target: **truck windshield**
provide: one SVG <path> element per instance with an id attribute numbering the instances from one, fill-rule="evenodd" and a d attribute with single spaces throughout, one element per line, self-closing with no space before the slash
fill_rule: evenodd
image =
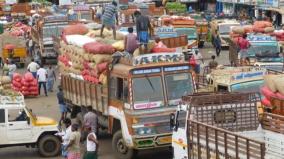
<path id="1" fill-rule="evenodd" d="M 240 24 L 223 24 L 218 26 L 220 27 L 218 29 L 220 34 L 222 35 L 226 35 L 230 33 L 232 25 L 233 26 L 240 26 Z"/>
<path id="2" fill-rule="evenodd" d="M 178 73 L 180 74 L 176 74 L 166 75 L 165 79 L 166 83 L 166 87 L 168 96 L 169 105 L 177 105 L 181 99 L 181 97 L 193 93 L 193 88 L 190 80 L 191 78 L 189 73 Z"/>
<path id="3" fill-rule="evenodd" d="M 145 77 L 141 78 L 134 78 L 133 81 L 133 95 L 134 109 L 138 109 L 155 108 L 164 105 L 164 98 L 162 86 L 162 82 L 161 77 Z"/>
<path id="4" fill-rule="evenodd" d="M 231 86 L 231 91 L 234 92 L 242 92 L 246 93 L 255 92 L 260 92 L 260 89 L 263 84 L 264 84 L 264 80 L 258 80 L 256 81 L 252 81 L 240 83 L 234 84 Z"/>
<path id="5" fill-rule="evenodd" d="M 277 42 L 269 42 L 265 43 L 261 42 L 260 43 L 254 42 L 249 42 L 251 43 L 251 47 L 249 47 L 248 52 L 249 56 L 251 57 L 255 57 L 257 53 L 258 54 L 273 54 L 278 53 L 280 52 Z"/>

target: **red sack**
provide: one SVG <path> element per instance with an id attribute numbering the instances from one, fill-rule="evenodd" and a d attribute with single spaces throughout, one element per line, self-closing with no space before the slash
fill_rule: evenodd
<path id="1" fill-rule="evenodd" d="M 276 97 L 280 99 L 284 99 L 284 95 L 280 94 L 282 93 L 277 92 L 276 95 Z"/>
<path id="2" fill-rule="evenodd" d="M 196 66 L 197 64 L 195 59 L 193 55 L 192 55 L 190 59 L 189 60 L 189 64 L 192 66 Z"/>
<path id="3" fill-rule="evenodd" d="M 23 78 L 21 82 L 22 86 L 29 87 L 30 83 L 26 81 L 25 82 L 25 78 L 24 80 Z"/>
<path id="4" fill-rule="evenodd" d="M 35 92 L 38 91 L 38 87 L 34 86 L 31 87 L 30 86 L 28 90 L 31 92 Z"/>
<path id="5" fill-rule="evenodd" d="M 110 54 L 114 53 L 115 49 L 114 50 L 113 46 L 107 44 L 103 44 L 98 42 L 92 42 L 85 44 L 83 47 L 86 52 L 94 54 Z"/>
<path id="6" fill-rule="evenodd" d="M 12 83 L 13 87 L 19 88 L 23 87 L 22 86 L 21 82 L 19 82 L 15 80 L 13 80 Z"/>
<path id="7" fill-rule="evenodd" d="M 253 30 L 254 32 L 259 33 L 264 33 L 264 28 L 262 28 L 254 27 Z"/>
<path id="8" fill-rule="evenodd" d="M 21 91 L 21 93 L 25 96 L 29 96 L 30 94 L 30 92 L 28 91 Z"/>
<path id="9" fill-rule="evenodd" d="M 28 91 L 30 89 L 28 87 L 24 86 L 22 86 L 21 89 L 21 91 Z"/>
<path id="10" fill-rule="evenodd" d="M 90 71 L 86 69 L 84 69 L 81 73 L 82 76 L 90 75 Z"/>
<path id="11" fill-rule="evenodd" d="M 73 25 L 70 25 L 64 28 L 63 31 L 63 35 L 75 35 L 73 34 L 83 35 L 88 33 L 88 29 L 85 25 L 81 24 L 77 24 Z"/>
<path id="12" fill-rule="evenodd" d="M 271 107 L 271 102 L 266 98 L 265 98 L 261 100 L 261 104 L 267 107 Z"/>
<path id="13" fill-rule="evenodd" d="M 34 79 L 33 81 L 28 84 L 31 86 L 37 86 L 38 82 L 37 79 Z"/>
<path id="14" fill-rule="evenodd" d="M 16 48 L 16 46 L 12 44 L 7 44 L 4 46 L 4 50 L 5 49 L 11 50 Z"/>
<path id="15" fill-rule="evenodd" d="M 253 25 L 254 27 L 259 28 L 272 27 L 272 23 L 267 21 L 255 21 Z"/>
<path id="16" fill-rule="evenodd" d="M 26 82 L 32 82 L 34 79 L 33 75 L 31 74 L 33 73 L 28 72 L 26 74 L 25 72 L 24 79 Z"/>
<path id="17" fill-rule="evenodd" d="M 166 48 L 154 47 L 151 51 L 154 53 L 162 53 L 165 52 L 163 53 L 168 52 L 174 52 L 177 50 L 174 48 Z"/>
<path id="18" fill-rule="evenodd" d="M 244 29 L 245 33 L 252 33 L 253 31 L 253 26 L 244 26 Z"/>
<path id="19" fill-rule="evenodd" d="M 97 69 L 97 72 L 100 73 L 106 70 L 108 66 L 108 62 L 103 62 L 105 63 L 101 63 L 96 65 Z"/>
<path id="20" fill-rule="evenodd" d="M 22 76 L 18 73 L 14 73 L 13 76 L 13 81 L 21 82 Z"/>
<path id="21" fill-rule="evenodd" d="M 275 93 L 270 90 L 267 86 L 265 86 L 261 88 L 261 93 L 266 97 L 264 98 L 271 99 L 269 98 L 274 97 L 277 95 Z"/>
<path id="22" fill-rule="evenodd" d="M 13 86 L 12 89 L 18 92 L 20 92 L 21 91 L 21 87 L 17 87 Z"/>

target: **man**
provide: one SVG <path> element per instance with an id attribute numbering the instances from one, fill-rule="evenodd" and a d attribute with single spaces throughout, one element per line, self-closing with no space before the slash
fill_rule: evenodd
<path id="1" fill-rule="evenodd" d="M 211 57 L 212 61 L 209 62 L 209 66 L 210 70 L 215 69 L 217 68 L 218 64 L 219 63 L 215 61 L 215 55 L 212 55 Z"/>
<path id="2" fill-rule="evenodd" d="M 46 97 L 47 95 L 47 91 L 46 87 L 47 79 L 47 73 L 46 69 L 43 68 L 43 65 L 41 65 L 37 72 L 38 88 L 39 93 L 40 95 L 41 86 L 42 84 L 44 89 L 45 95 Z"/>
<path id="3" fill-rule="evenodd" d="M 221 39 L 219 33 L 218 35 L 218 31 L 216 31 L 216 38 L 215 36 L 214 41 L 216 52 L 216 56 L 219 57 L 221 50 Z"/>
<path id="4" fill-rule="evenodd" d="M 98 142 L 96 134 L 92 131 L 92 129 L 90 125 L 85 125 L 85 131 L 88 133 L 87 138 L 86 145 L 87 150 L 83 158 L 84 159 L 97 159 L 97 152 Z"/>
<path id="5" fill-rule="evenodd" d="M 150 37 L 149 34 L 149 30 L 151 30 L 151 26 L 149 17 L 140 14 L 142 13 L 138 11 L 136 11 L 135 10 L 134 15 L 136 18 L 136 25 L 137 35 L 140 47 L 139 46 L 139 51 L 141 55 L 142 53 L 142 47 L 140 46 L 144 45 L 144 53 L 147 53 L 148 51 L 148 42 Z"/>
<path id="6" fill-rule="evenodd" d="M 78 130 L 78 125 L 76 124 L 72 124 L 71 128 L 72 132 L 71 132 L 68 144 L 65 149 L 66 150 L 68 151 L 67 159 L 81 159 L 80 146 L 80 141 L 81 135 L 79 131 Z"/>
<path id="7" fill-rule="evenodd" d="M 103 12 L 102 19 L 102 26 L 100 36 L 103 37 L 103 33 L 104 27 L 111 28 L 112 28 L 113 32 L 113 36 L 115 41 L 116 39 L 116 34 L 115 21 L 118 26 L 118 15 L 117 6 L 117 2 L 113 1 L 111 4 L 106 6 Z"/>
<path id="8" fill-rule="evenodd" d="M 196 50 L 195 49 L 195 53 L 192 54 L 194 55 L 192 55 L 196 61 L 195 69 L 195 73 L 198 74 L 200 74 L 200 71 L 201 67 L 200 69 L 201 65 L 201 61 L 204 65 L 204 61 L 202 56 L 200 52 Z"/>
<path id="9" fill-rule="evenodd" d="M 28 41 L 29 53 L 29 54 L 32 58 L 33 54 L 33 41 L 31 37 L 30 37 Z"/>
<path id="10" fill-rule="evenodd" d="M 54 70 L 52 66 L 50 65 L 47 71 L 48 75 L 47 84 L 48 90 L 49 92 L 53 92 L 54 81 L 56 81 L 56 75 Z"/>
<path id="11" fill-rule="evenodd" d="M 251 45 L 247 39 L 247 34 L 243 34 L 242 39 L 241 37 L 238 41 L 238 45 L 240 49 L 239 53 L 241 62 L 241 65 L 249 65 L 249 62 L 248 49 Z"/>
<path id="12" fill-rule="evenodd" d="M 62 145 L 62 156 L 65 158 L 67 158 L 67 151 L 65 149 L 69 142 L 71 133 L 72 133 L 71 126 L 71 120 L 69 118 L 65 118 L 67 119 L 64 119 L 63 123 L 64 123 L 66 129 L 65 132 L 62 133 L 62 142 L 63 140 Z"/>
<path id="13" fill-rule="evenodd" d="M 8 75 L 12 81 L 13 78 L 13 75 L 15 72 L 17 68 L 17 67 L 14 61 L 13 60 L 9 60 L 9 63 L 7 67 L 8 67 Z"/>
<path id="14" fill-rule="evenodd" d="M 57 94 L 57 97 L 60 110 L 61 115 L 61 119 L 60 118 L 59 124 L 61 124 L 61 121 L 62 121 L 66 118 L 67 114 L 67 108 L 66 104 L 64 100 L 64 96 L 63 91 L 61 86 L 58 87 L 59 91 Z"/>
<path id="15" fill-rule="evenodd" d="M 37 74 L 37 69 L 39 69 L 39 65 L 35 62 L 34 63 L 34 59 L 32 57 L 31 61 L 27 67 L 27 70 L 32 73 L 33 77 L 36 78 Z"/>
<path id="16" fill-rule="evenodd" d="M 98 129 L 97 124 L 97 120 L 98 122 L 97 116 L 93 111 L 92 107 L 90 106 L 87 107 L 88 112 L 84 115 L 84 122 L 83 120 L 84 125 L 90 125 L 92 129 L 93 132 L 97 134 L 97 127 Z"/>

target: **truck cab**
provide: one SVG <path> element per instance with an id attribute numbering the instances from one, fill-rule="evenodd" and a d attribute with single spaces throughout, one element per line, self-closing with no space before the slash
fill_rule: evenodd
<path id="1" fill-rule="evenodd" d="M 221 39 L 221 46 L 224 47 L 229 47 L 229 45 L 227 41 L 229 38 L 229 34 L 233 26 L 240 26 L 240 23 L 234 20 L 223 19 L 221 20 L 215 20 L 210 23 L 211 28 L 212 40 L 213 45 L 214 43 L 214 39 L 217 35 L 216 36 L 216 31 L 218 31 L 218 33 Z"/>
<path id="2" fill-rule="evenodd" d="M 33 147 L 31 148 L 37 147 L 40 155 L 47 157 L 52 157 L 58 155 L 60 151 L 61 145 L 60 139 L 54 135 L 58 132 L 57 123 L 55 120 L 49 118 L 43 117 L 37 117 L 25 104 L 23 95 L 16 93 L 16 96 L 0 95 L 0 139 L 1 137 L 0 143 L 0 147 L 22 146 Z"/>
<path id="3" fill-rule="evenodd" d="M 219 69 L 212 70 L 212 72 L 206 75 L 205 74 L 204 80 L 205 82 L 201 85 L 204 87 L 199 87 L 201 88 L 196 91 L 201 92 L 259 92 L 259 88 L 264 84 L 263 74 L 264 75 L 268 73 L 267 69 L 263 68 L 246 66 L 247 67 L 226 67 Z"/>

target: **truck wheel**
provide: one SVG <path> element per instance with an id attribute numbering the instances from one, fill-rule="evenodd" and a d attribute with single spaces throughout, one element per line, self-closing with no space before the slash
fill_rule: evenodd
<path id="1" fill-rule="evenodd" d="M 51 157 L 55 156 L 59 154 L 61 149 L 61 144 L 59 140 L 56 136 L 50 135 L 46 135 L 41 138 L 40 139 L 38 143 L 38 147 L 40 155 L 44 156 L 45 157 Z"/>
<path id="2" fill-rule="evenodd" d="M 120 129 L 119 131 L 118 131 L 113 135 L 112 142 L 112 147 L 115 152 L 117 157 L 120 159 L 132 159 L 137 153 L 137 151 L 131 148 L 128 148 L 126 145 L 122 136 L 122 133 Z"/>

